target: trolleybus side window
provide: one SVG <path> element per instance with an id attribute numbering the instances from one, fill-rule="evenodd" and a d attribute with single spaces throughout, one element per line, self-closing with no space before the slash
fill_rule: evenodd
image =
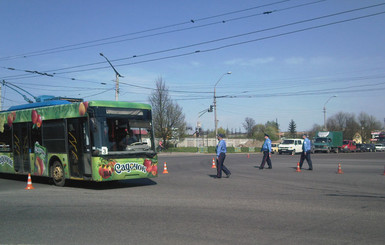
<path id="1" fill-rule="evenodd" d="M 0 152 L 10 152 L 12 148 L 12 130 L 9 126 L 8 124 L 4 124 L 4 127 L 2 131 L 0 128 Z"/>
<path id="2" fill-rule="evenodd" d="M 34 147 L 32 147 L 36 144 L 34 143 L 39 143 L 37 144 L 42 145 L 42 132 L 41 127 L 32 127 L 31 132 L 31 152 L 34 152 Z"/>
<path id="3" fill-rule="evenodd" d="M 65 128 L 65 123 L 63 119 L 59 120 L 45 121 L 43 125 L 43 146 L 46 147 L 48 152 L 62 153 L 66 153 Z"/>

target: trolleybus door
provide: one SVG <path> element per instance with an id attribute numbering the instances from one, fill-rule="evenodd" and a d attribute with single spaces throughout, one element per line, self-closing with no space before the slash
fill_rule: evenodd
<path id="1" fill-rule="evenodd" d="M 68 156 L 70 168 L 71 176 L 79 177 L 83 177 L 84 171 L 84 165 L 85 165 L 83 153 L 84 149 L 84 119 L 74 118 L 76 119 L 67 119 L 67 127 L 68 136 L 67 134 L 68 142 Z"/>
<path id="2" fill-rule="evenodd" d="M 14 164 L 14 168 L 16 172 L 21 173 L 29 173 L 30 171 L 30 163 L 29 154 L 31 150 L 29 144 L 29 137 L 28 124 L 13 124 L 13 146 Z"/>

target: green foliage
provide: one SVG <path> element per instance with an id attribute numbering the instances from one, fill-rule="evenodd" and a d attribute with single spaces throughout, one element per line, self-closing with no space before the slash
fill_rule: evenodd
<path id="1" fill-rule="evenodd" d="M 208 149 L 208 153 L 216 153 L 216 147 L 212 146 L 209 146 Z"/>
<path id="2" fill-rule="evenodd" d="M 163 151 L 166 152 L 197 152 L 197 147 L 171 147 L 169 148 Z"/>
<path id="3" fill-rule="evenodd" d="M 265 126 L 262 124 L 258 124 L 253 127 L 253 136 L 258 140 L 263 141 L 264 139 L 265 130 Z"/>
<path id="4" fill-rule="evenodd" d="M 295 138 L 297 136 L 296 125 L 296 124 L 292 118 L 291 121 L 290 121 L 288 130 L 289 132 L 289 136 Z"/>
<path id="5" fill-rule="evenodd" d="M 267 127 L 272 127 L 276 129 L 278 132 L 279 130 L 279 124 L 277 122 L 273 121 L 267 121 L 265 125 Z"/>
<path id="6" fill-rule="evenodd" d="M 218 130 L 218 134 L 224 134 L 226 138 L 226 135 L 227 137 L 226 130 L 221 127 L 216 130 Z"/>
<path id="7" fill-rule="evenodd" d="M 194 153 L 198 152 L 198 148 L 196 147 L 180 147 L 174 148 L 176 147 L 171 147 L 167 149 L 162 152 L 186 152 Z M 213 154 L 217 153 L 215 151 L 216 147 L 210 146 L 208 148 L 208 152 L 209 154 Z M 236 153 L 235 151 L 235 147 L 227 147 L 227 153 Z M 249 149 L 249 147 L 241 147 L 241 153 L 246 153 L 250 152 Z M 255 148 L 255 152 L 254 150 L 253 153 L 258 152 L 260 152 L 260 148 Z"/>
<path id="8" fill-rule="evenodd" d="M 241 152 L 247 152 L 245 153 L 249 152 L 249 147 L 241 147 Z"/>
<path id="9" fill-rule="evenodd" d="M 277 141 L 279 138 L 279 133 L 277 127 L 274 125 L 270 125 L 265 128 L 265 131 L 269 136 L 272 141 Z"/>
<path id="10" fill-rule="evenodd" d="M 278 140 L 279 138 L 279 130 L 278 125 L 276 122 L 272 121 L 268 121 L 265 125 L 261 124 L 258 124 L 253 127 L 252 130 L 253 134 L 251 135 L 258 140 L 263 141 L 264 141 L 264 135 L 267 134 L 268 134 L 271 140 L 274 141 Z"/>

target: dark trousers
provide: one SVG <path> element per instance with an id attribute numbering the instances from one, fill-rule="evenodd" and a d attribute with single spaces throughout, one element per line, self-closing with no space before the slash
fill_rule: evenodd
<path id="1" fill-rule="evenodd" d="M 229 175 L 231 173 L 226 167 L 224 164 L 224 161 L 226 157 L 226 154 L 224 153 L 220 153 L 219 157 L 217 159 L 217 178 L 221 178 L 222 176 L 222 171 L 227 175 Z"/>
<path id="2" fill-rule="evenodd" d="M 270 169 L 271 167 L 272 169 L 272 163 L 270 157 L 270 152 L 268 151 L 263 151 L 263 158 L 261 163 L 260 168 L 264 168 L 266 161 L 267 163 Z"/>
<path id="3" fill-rule="evenodd" d="M 300 164 L 300 168 L 302 168 L 303 163 L 306 158 L 306 160 L 309 166 L 309 169 L 313 169 L 312 164 L 311 156 L 309 155 L 311 155 L 311 151 L 307 151 L 305 155 L 305 152 L 303 152 L 301 153 Z"/>

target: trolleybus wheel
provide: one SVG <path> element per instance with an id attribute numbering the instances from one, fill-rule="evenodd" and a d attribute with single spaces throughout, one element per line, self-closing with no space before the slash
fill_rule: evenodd
<path id="1" fill-rule="evenodd" d="M 64 170 L 62 165 L 59 161 L 55 161 L 52 166 L 51 169 L 51 174 L 53 181 L 56 186 L 63 186 L 65 185 L 65 181 Z"/>

